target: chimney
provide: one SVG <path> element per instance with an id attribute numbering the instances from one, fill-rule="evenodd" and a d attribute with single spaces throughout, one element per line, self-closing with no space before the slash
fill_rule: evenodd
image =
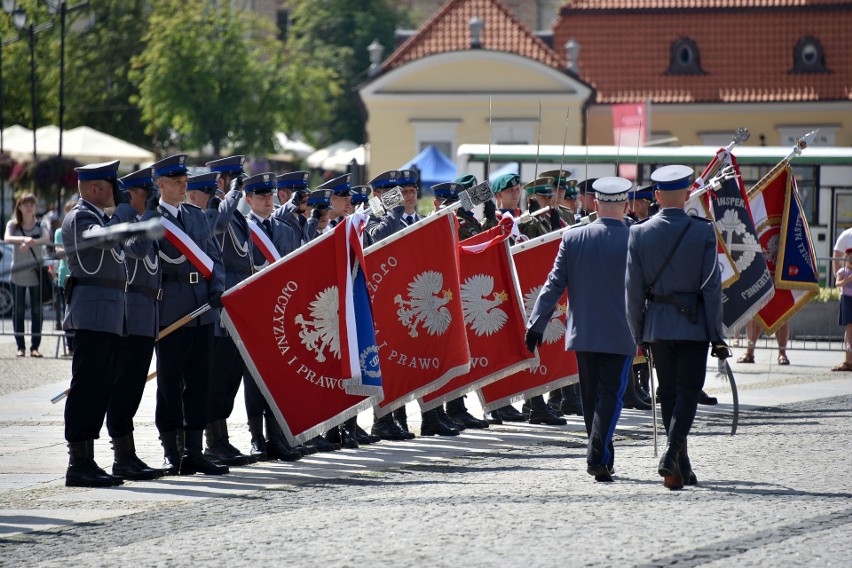
<path id="1" fill-rule="evenodd" d="M 468 23 L 471 34 L 471 48 L 477 49 L 482 47 L 481 38 L 481 33 L 485 24 L 483 20 L 477 16 L 474 16 Z"/>
<path id="2" fill-rule="evenodd" d="M 579 76 L 579 61 L 580 45 L 575 38 L 570 38 L 565 44 L 565 48 L 567 59 L 567 63 L 566 70 L 574 74 Z"/>

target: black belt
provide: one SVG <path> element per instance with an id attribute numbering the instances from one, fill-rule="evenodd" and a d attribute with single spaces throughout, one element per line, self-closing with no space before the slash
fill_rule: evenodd
<path id="1" fill-rule="evenodd" d="M 87 277 L 83 278 L 73 277 L 73 286 L 94 286 L 117 289 L 127 292 L 127 282 L 123 281 L 103 278 L 97 278 Z"/>
<path id="2" fill-rule="evenodd" d="M 668 304 L 677 305 L 678 303 L 675 295 L 661 295 L 649 294 L 648 301 L 652 302 Z M 703 294 L 696 294 L 698 304 L 699 303 L 703 303 Z"/>
<path id="3" fill-rule="evenodd" d="M 144 286 L 138 285 L 128 285 L 127 292 L 133 292 L 142 294 L 150 297 L 156 300 L 160 300 L 162 297 L 162 289 L 156 289 Z"/>
<path id="4" fill-rule="evenodd" d="M 253 273 L 250 268 L 245 268 L 234 267 L 230 268 L 226 268 L 226 273 L 245 275 L 252 275 Z"/>
<path id="5" fill-rule="evenodd" d="M 162 280 L 182 283 L 197 284 L 202 280 L 199 272 L 194 271 L 187 273 L 178 273 L 162 272 Z"/>

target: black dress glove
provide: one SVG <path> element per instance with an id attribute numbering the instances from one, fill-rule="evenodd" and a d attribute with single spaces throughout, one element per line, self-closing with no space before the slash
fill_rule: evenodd
<path id="1" fill-rule="evenodd" d="M 316 219 L 317 220 L 321 220 L 323 216 L 324 212 L 328 208 L 324 207 L 314 207 L 311 213 L 312 218 Z"/>
<path id="2" fill-rule="evenodd" d="M 241 191 L 243 187 L 243 179 L 244 174 L 239 174 L 232 178 L 229 185 L 229 190 Z"/>
<path id="3" fill-rule="evenodd" d="M 301 204 L 304 198 L 303 191 L 295 190 L 292 195 L 290 201 L 297 209 Z"/>
<path id="4" fill-rule="evenodd" d="M 123 191 L 119 189 L 117 185 L 113 185 L 112 189 L 115 207 L 123 203 L 130 203 L 130 195 L 128 191 Z"/>
<path id="5" fill-rule="evenodd" d="M 221 200 L 219 197 L 214 195 L 210 198 L 208 202 L 207 209 L 214 210 L 218 210 Z"/>
<path id="6" fill-rule="evenodd" d="M 541 346 L 543 337 L 543 333 L 530 329 L 526 331 L 525 340 L 527 348 L 531 353 L 535 353 L 536 346 Z"/>
<path id="7" fill-rule="evenodd" d="M 711 355 L 715 357 L 720 360 L 724 360 L 731 357 L 731 353 L 730 349 L 724 341 L 712 342 Z"/>
<path id="8" fill-rule="evenodd" d="M 493 221 L 497 222 L 496 213 L 496 205 L 493 200 L 489 200 L 484 203 L 483 207 L 483 211 L 484 219 Z"/>
<path id="9" fill-rule="evenodd" d="M 221 297 L 223 292 L 221 290 L 217 290 L 211 292 L 209 296 L 208 303 L 213 309 L 219 309 L 223 307 L 223 305 Z"/>
<path id="10" fill-rule="evenodd" d="M 527 210 L 528 208 L 529 213 L 533 213 L 541 208 L 541 207 L 538 201 L 534 198 L 530 198 L 528 201 Z"/>

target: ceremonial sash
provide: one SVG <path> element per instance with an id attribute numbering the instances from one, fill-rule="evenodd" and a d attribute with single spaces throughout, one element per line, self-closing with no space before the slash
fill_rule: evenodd
<path id="1" fill-rule="evenodd" d="M 214 262 L 183 230 L 163 215 L 161 222 L 165 230 L 164 234 L 167 240 L 180 251 L 201 274 L 208 280 L 212 277 L 212 271 Z"/>
<path id="2" fill-rule="evenodd" d="M 457 240 L 452 212 L 448 209 L 429 216 L 365 249 L 367 283 L 372 303 L 382 376 L 384 398 L 376 412 L 379 417 L 409 402 L 441 387 L 451 379 L 470 370 L 470 359 L 460 295 Z"/>
<path id="3" fill-rule="evenodd" d="M 373 406 L 381 397 L 381 381 L 375 356 L 375 344 L 369 346 L 368 334 L 360 327 L 372 328 L 369 311 L 362 311 L 353 303 L 359 289 L 352 276 L 357 251 L 353 251 L 347 223 L 341 223 L 334 230 L 319 237 L 233 287 L 223 294 L 223 322 L 238 348 L 247 367 L 273 412 L 290 444 L 294 445 L 312 438 Z M 359 386 L 363 368 L 370 372 L 371 395 L 353 394 L 349 385 Z M 355 314 L 362 319 L 363 326 L 356 325 Z"/>
<path id="4" fill-rule="evenodd" d="M 483 408 L 487 412 L 579 381 L 577 360 L 573 351 L 565 351 L 566 319 L 568 298 L 566 291 L 557 303 L 554 313 L 543 334 L 543 344 L 538 348 L 539 364 L 496 381 L 481 388 L 479 395 Z M 562 229 L 514 246 L 511 250 L 527 317 L 531 312 L 539 293 L 552 268 L 560 246 L 563 231 L 571 229 Z M 578 301 L 593 301 L 585 298 Z"/>
<path id="5" fill-rule="evenodd" d="M 272 264 L 280 258 L 280 255 L 267 234 L 260 225 L 253 220 L 249 220 L 248 224 L 252 240 L 254 244 L 260 251 L 269 263 Z"/>

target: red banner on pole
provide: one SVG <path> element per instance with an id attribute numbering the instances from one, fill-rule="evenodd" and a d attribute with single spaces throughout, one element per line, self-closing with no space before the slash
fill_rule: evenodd
<path id="1" fill-rule="evenodd" d="M 357 258 L 347 234 L 348 223 L 342 223 L 332 231 L 302 247 L 227 291 L 223 296 L 223 322 L 237 345 L 248 368 L 273 411 L 290 443 L 295 445 L 310 439 L 371 407 L 381 397 L 347 394 L 347 386 L 360 381 L 359 347 L 354 328 L 353 290 L 351 265 Z"/>
<path id="2" fill-rule="evenodd" d="M 509 248 L 508 233 L 502 234 L 498 232 L 489 242 L 468 244 L 468 239 L 459 245 L 460 261 L 461 300 L 471 357 L 471 368 L 469 372 L 451 380 L 444 386 L 423 397 L 422 410 L 429 410 L 493 382 L 527 368 L 538 360 L 526 348 L 524 340 L 525 330 L 525 313 Z"/>
<path id="3" fill-rule="evenodd" d="M 485 386 L 479 392 L 483 409 L 487 412 L 503 406 L 545 393 L 578 381 L 578 368 L 575 353 L 565 350 L 567 299 L 567 290 L 558 303 L 553 315 L 544 332 L 542 345 L 538 348 L 539 364 Z M 523 298 L 527 318 L 553 266 L 561 241 L 563 229 L 515 246 L 511 250 Z"/>
<path id="4" fill-rule="evenodd" d="M 367 285 L 370 293 L 380 360 L 384 398 L 377 410 L 377 415 L 382 416 L 441 387 L 450 380 L 470 371 L 470 360 L 460 294 L 457 241 L 452 210 L 445 210 L 427 218 L 379 242 L 365 250 Z"/>

